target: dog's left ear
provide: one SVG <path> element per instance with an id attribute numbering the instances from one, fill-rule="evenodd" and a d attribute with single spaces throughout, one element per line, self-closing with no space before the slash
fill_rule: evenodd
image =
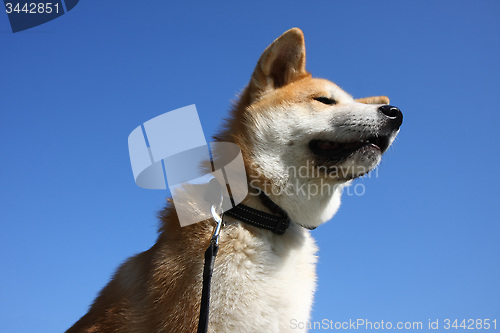
<path id="1" fill-rule="evenodd" d="M 375 96 L 371 97 L 368 97 L 357 99 L 355 101 L 360 103 L 367 104 L 389 104 L 390 101 L 388 97 L 384 96 Z"/>
<path id="2" fill-rule="evenodd" d="M 274 89 L 284 86 L 301 78 L 310 75 L 305 69 L 305 45 L 303 33 L 299 28 L 292 28 L 283 34 L 270 45 L 266 49 L 261 56 L 255 69 L 248 88 L 251 96 L 252 101 L 265 92 Z"/>

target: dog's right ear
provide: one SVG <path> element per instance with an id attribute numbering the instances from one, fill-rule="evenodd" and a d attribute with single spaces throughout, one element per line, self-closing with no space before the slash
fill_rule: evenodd
<path id="1" fill-rule="evenodd" d="M 355 101 L 360 103 L 367 104 L 389 104 L 390 101 L 388 97 L 384 96 L 371 96 L 373 97 L 368 97 L 356 99 Z"/>
<path id="2" fill-rule="evenodd" d="M 271 44 L 266 49 L 261 56 L 251 78 L 248 88 L 250 96 L 250 102 L 254 101 L 267 91 L 284 86 L 301 78 L 310 75 L 305 69 L 305 45 L 303 33 L 299 28 L 292 28 L 284 33 Z"/>

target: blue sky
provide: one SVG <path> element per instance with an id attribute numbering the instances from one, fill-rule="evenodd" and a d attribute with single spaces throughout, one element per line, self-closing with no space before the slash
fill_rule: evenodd
<path id="1" fill-rule="evenodd" d="M 207 138 L 215 133 L 237 93 L 246 85 L 257 59 L 266 46 L 287 29 L 297 26 L 305 32 L 308 70 L 315 76 L 331 79 L 356 97 L 386 94 L 404 112 L 404 122 L 396 143 L 386 155 L 376 176 L 356 181 L 366 189 L 363 196 L 345 196 L 338 215 L 312 233 L 319 244 L 318 285 L 312 319 L 340 321 L 362 318 L 373 321 L 418 321 L 478 318 L 500 320 L 500 278 L 499 147 L 500 2 L 492 1 L 342 1 L 224 2 L 81 1 L 71 12 L 47 24 L 12 35 L 6 15 L 0 15 L 0 224 L 0 320 L 4 332 L 62 332 L 79 318 L 122 261 L 154 244 L 158 222 L 155 215 L 165 202 L 167 192 L 139 189 L 133 181 L 127 146 L 127 135 L 140 124 L 164 112 L 195 103 Z"/>

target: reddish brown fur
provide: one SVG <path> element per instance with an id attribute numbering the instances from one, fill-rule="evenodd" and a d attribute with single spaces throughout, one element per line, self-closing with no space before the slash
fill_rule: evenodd
<path id="1" fill-rule="evenodd" d="M 213 227 L 208 221 L 181 228 L 171 205 L 168 205 L 160 214 L 163 225 L 157 243 L 150 249 L 133 257 L 121 266 L 109 284 L 103 289 L 87 314 L 83 317 L 71 328 L 67 332 L 174 332 L 196 332 L 200 301 L 203 264 L 203 254 L 208 244 L 209 236 Z"/>

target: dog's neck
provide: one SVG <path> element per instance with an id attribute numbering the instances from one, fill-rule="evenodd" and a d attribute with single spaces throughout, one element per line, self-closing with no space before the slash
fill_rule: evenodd
<path id="1" fill-rule="evenodd" d="M 249 190 L 249 193 L 245 199 L 242 203 L 247 206 L 258 210 L 266 213 L 273 214 L 273 213 L 263 202 L 259 195 L 255 191 Z"/>
<path id="2" fill-rule="evenodd" d="M 342 189 L 345 184 L 340 184 L 332 194 L 325 194 L 312 196 L 308 193 L 296 193 L 293 195 L 288 195 L 274 196 L 270 193 L 265 193 L 271 200 L 287 213 L 290 219 L 293 223 L 308 229 L 313 229 L 332 218 L 337 211 L 340 205 L 340 200 Z M 250 189 L 249 194 L 243 202 L 244 205 L 261 211 L 267 213 L 274 214 L 268 206 L 264 203 L 259 195 Z"/>
<path id="3" fill-rule="evenodd" d="M 269 230 L 263 228 L 259 228 L 229 216 L 229 220 L 225 218 L 229 224 L 236 223 L 240 224 L 244 229 L 251 230 L 251 234 L 265 243 L 262 244 L 274 244 L 273 249 L 274 252 L 279 253 L 284 256 L 288 255 L 290 251 L 298 248 L 304 245 L 310 237 L 308 234 L 309 230 L 296 223 L 292 222 L 283 234 L 277 234 Z M 241 204 L 266 213 L 278 216 L 278 214 L 274 213 L 267 205 L 263 203 L 259 195 L 251 192 Z"/>

